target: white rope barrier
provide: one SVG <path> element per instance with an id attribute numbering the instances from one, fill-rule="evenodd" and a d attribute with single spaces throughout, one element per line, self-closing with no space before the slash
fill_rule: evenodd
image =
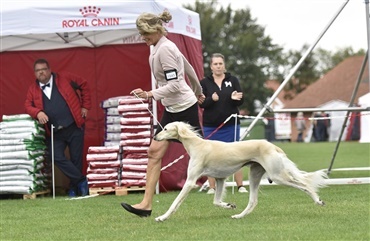
<path id="1" fill-rule="evenodd" d="M 341 185 L 362 184 L 370 184 L 370 177 L 353 177 L 351 178 L 329 178 L 324 180 L 325 185 Z M 334 169 L 331 171 L 369 171 L 370 167 L 356 167 L 352 168 L 340 168 Z M 265 177 L 261 180 L 260 185 L 277 185 L 277 184 L 273 182 L 271 183 L 268 181 L 266 177 Z M 200 192 L 209 188 L 209 186 L 208 179 L 201 187 L 198 192 Z M 225 184 L 226 187 L 235 187 L 236 185 L 237 184 L 233 181 L 226 181 Z M 249 186 L 250 184 L 248 180 L 242 182 L 244 186 Z M 324 169 L 322 170 L 326 171 L 328 170 Z"/>
<path id="2" fill-rule="evenodd" d="M 327 179 L 325 180 L 326 184 L 330 185 L 339 184 L 337 185 L 350 184 L 357 184 L 370 183 L 370 177 L 366 177 L 362 178 L 345 178 Z M 334 116 L 320 117 L 298 118 L 277 118 L 271 117 L 271 119 L 281 119 L 286 120 L 303 119 L 307 119 L 311 121 L 316 120 L 323 120 L 339 118 L 344 118 L 349 117 L 345 115 L 343 116 Z M 268 118 L 264 117 L 252 116 L 244 115 L 232 114 L 222 123 L 225 123 L 232 118 L 255 119 L 260 119 L 266 122 Z M 175 164 L 185 157 L 182 155 L 177 158 L 165 166 L 160 169 L 163 171 Z M 260 185 L 276 185 L 276 184 L 268 182 L 267 178 L 266 180 L 261 180 Z M 236 185 L 234 180 L 231 182 L 226 182 L 226 187 L 235 187 Z M 201 191 L 209 187 L 208 179 L 202 186 L 199 191 Z M 341 169 L 344 170 L 370 170 L 370 168 L 365 167 L 368 169 L 362 169 L 364 168 L 358 169 L 351 168 Z M 249 185 L 249 181 L 243 181 L 243 185 Z M 141 98 L 136 95 L 134 92 L 133 94 L 144 103 Z M 153 118 L 155 118 L 154 114 L 148 109 Z M 160 127 L 163 129 L 158 120 L 156 120 Z M 370 113 L 363 113 L 362 115 L 369 115 Z M 79 198 L 73 198 L 67 200 L 81 199 Z M 146 177 L 142 178 L 146 180 Z M 92 197 L 91 195 L 86 197 Z"/>
<path id="3" fill-rule="evenodd" d="M 86 199 L 99 196 L 99 194 L 93 194 L 89 195 L 77 197 L 75 197 L 64 199 L 67 200 L 77 200 Z"/>
<path id="4" fill-rule="evenodd" d="M 184 158 L 184 155 L 182 155 L 176 159 L 165 166 L 161 168 L 161 172 L 162 171 L 170 167 L 174 164 L 178 162 L 180 160 Z"/>

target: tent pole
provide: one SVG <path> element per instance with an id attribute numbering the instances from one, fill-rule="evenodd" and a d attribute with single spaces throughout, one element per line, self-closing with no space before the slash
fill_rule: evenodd
<path id="1" fill-rule="evenodd" d="M 370 70 L 370 62 L 368 61 L 369 55 L 370 44 L 369 19 L 369 0 L 365 0 L 366 20 L 367 37 L 368 47 L 367 52 L 363 61 L 362 64 L 359 76 L 358 76 L 356 85 L 353 91 L 349 107 L 352 107 L 354 101 L 361 81 L 362 76 L 365 70 L 366 63 L 367 61 L 369 68 L 369 72 Z M 337 153 L 342 137 L 345 127 L 346 129 L 348 118 L 348 114 L 349 116 L 350 111 L 347 111 L 346 118 L 345 116 L 344 120 L 340 134 L 336 145 L 334 151 L 327 173 L 329 175 L 333 166 L 335 157 Z M 369 75 L 369 86 L 370 84 L 370 73 Z"/>
<path id="2" fill-rule="evenodd" d="M 52 123 L 51 128 L 51 149 L 52 165 L 52 185 L 53 199 L 55 199 L 55 173 L 54 169 L 55 170 L 54 153 L 54 126 Z"/>
<path id="3" fill-rule="evenodd" d="M 352 112 L 348 110 L 344 119 L 344 120 L 340 134 L 337 141 L 336 145 L 331 161 L 330 165 L 327 171 L 328 176 L 329 175 L 331 171 L 337 153 L 342 137 L 344 130 L 347 125 L 348 117 L 351 112 L 352 114 Z M 357 93 L 358 91 L 359 85 L 361 82 L 362 77 L 365 69 L 368 58 L 368 54 L 369 52 L 368 50 L 365 56 L 361 67 L 360 72 L 358 76 L 357 81 L 352 94 L 350 102 L 349 107 L 352 107 Z"/>
<path id="4" fill-rule="evenodd" d="M 234 127 L 234 142 L 238 141 L 236 140 L 237 132 L 237 125 L 238 115 L 236 114 L 232 114 L 236 117 L 233 118 L 235 118 Z M 234 184 L 235 183 L 235 172 L 232 176 L 232 180 Z M 234 191 L 234 185 L 232 187 L 232 194 L 236 193 Z"/>
<path id="5" fill-rule="evenodd" d="M 366 24 L 367 34 L 368 48 L 368 52 L 370 49 L 370 32 L 369 27 L 370 29 L 369 16 L 369 0 L 365 0 L 365 4 L 366 20 Z M 370 90 L 370 72 L 369 74 L 369 92 Z M 369 73 L 370 71 L 370 61 L 368 61 Z"/>
<path id="6" fill-rule="evenodd" d="M 242 140 L 247 136 L 248 136 L 251 130 L 257 122 L 263 115 L 266 111 L 271 109 L 270 106 L 294 74 L 301 65 L 303 62 L 312 51 L 316 45 L 332 24 L 338 16 L 348 2 L 350 0 L 346 0 L 343 4 L 339 9 L 338 11 L 330 21 L 329 23 L 320 34 L 316 41 L 312 45 L 304 54 L 298 62 L 293 68 L 285 79 L 275 92 L 273 95 L 264 106 L 257 116 L 248 127 L 246 131 L 241 135 L 240 140 Z"/>
<path id="7" fill-rule="evenodd" d="M 158 128 L 158 124 L 160 124 L 157 122 L 158 114 L 157 102 L 152 100 L 153 120 L 153 134 L 154 134 L 156 130 L 155 131 L 154 127 Z M 151 72 L 151 88 L 154 89 L 156 88 L 156 81 L 152 71 Z M 160 192 L 159 183 L 159 179 L 158 182 L 156 184 L 155 190 L 155 194 L 159 194 Z M 154 46 L 152 44 L 150 47 L 150 54 L 152 54 Z"/>

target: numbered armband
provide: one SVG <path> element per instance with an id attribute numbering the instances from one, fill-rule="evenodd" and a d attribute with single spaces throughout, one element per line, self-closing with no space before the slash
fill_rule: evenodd
<path id="1" fill-rule="evenodd" d="M 164 71 L 165 77 L 166 80 L 168 81 L 173 80 L 178 78 L 177 71 L 176 69 L 170 69 L 172 70 L 168 70 Z"/>

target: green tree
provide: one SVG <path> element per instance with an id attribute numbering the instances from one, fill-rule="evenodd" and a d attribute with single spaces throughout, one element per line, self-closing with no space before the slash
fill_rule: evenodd
<path id="1" fill-rule="evenodd" d="M 244 94 L 245 99 L 244 104 L 241 108 L 248 111 L 249 114 L 256 114 L 256 103 L 263 105 L 273 93 L 264 86 L 265 82 L 270 79 L 274 79 L 282 82 L 295 65 L 296 65 L 308 48 L 306 43 L 300 51 L 291 50 L 285 51 L 279 46 L 272 43 L 271 37 L 265 34 L 265 29 L 257 23 L 257 19 L 253 17 L 250 8 L 242 9 L 232 10 L 230 6 L 222 7 L 217 0 L 213 0 L 205 2 L 200 2 L 197 0 L 193 6 L 189 5 L 185 5 L 184 7 L 199 13 L 200 17 L 203 56 L 204 58 L 204 71 L 205 75 L 211 74 L 209 64 L 212 53 L 222 53 L 226 59 L 226 66 L 228 71 L 239 78 Z M 355 53 L 351 47 L 346 47 L 333 53 L 329 51 L 322 49 L 313 50 L 303 62 L 286 85 L 286 99 L 292 99 L 297 94 L 303 91 L 310 85 L 346 58 L 355 55 L 364 55 L 366 51 L 360 50 Z"/>
<path id="2" fill-rule="evenodd" d="M 359 51 L 355 52 L 352 47 L 345 47 L 337 49 L 335 52 L 330 51 L 320 48 L 314 51 L 315 57 L 317 59 L 318 63 L 317 69 L 321 74 L 325 74 L 345 59 L 352 56 L 362 56 L 366 54 L 364 49 L 360 49 Z"/>
<path id="3" fill-rule="evenodd" d="M 211 74 L 209 67 L 210 57 L 214 52 L 222 53 L 226 59 L 226 66 L 228 71 L 239 78 L 244 94 L 245 101 L 242 109 L 246 110 L 251 114 L 255 114 L 255 101 L 265 103 L 267 98 L 273 93 L 264 87 L 264 82 L 270 78 L 281 78 L 281 73 L 279 73 L 279 67 L 283 62 L 282 53 L 282 48 L 277 45 L 272 44 L 272 39 L 265 35 L 265 29 L 261 26 L 257 24 L 257 20 L 252 17 L 250 9 L 231 10 L 230 5 L 225 8 L 221 6 L 214 0 L 207 2 L 202 2 L 196 1 L 194 6 L 187 5 L 183 7 L 199 13 L 201 25 L 204 63 L 204 69 L 205 75 Z"/>
<path id="4" fill-rule="evenodd" d="M 321 48 L 312 51 L 306 58 L 301 65 L 293 75 L 291 80 L 286 84 L 285 89 L 286 93 L 284 97 L 286 99 L 292 99 L 297 94 L 305 90 L 308 86 L 316 81 L 341 62 L 345 59 L 352 56 L 357 56 L 364 55 L 366 51 L 362 50 L 362 49 L 355 53 L 351 47 L 339 48 L 335 53 Z M 286 63 L 284 67 L 285 73 L 286 74 L 291 70 L 302 57 L 303 53 L 307 51 L 309 45 L 305 44 L 300 51 L 296 51 L 290 50 L 285 55 Z"/>
<path id="5" fill-rule="evenodd" d="M 285 99 L 291 99 L 297 94 L 303 91 L 308 86 L 320 78 L 320 72 L 316 69 L 318 62 L 314 56 L 312 51 L 305 59 L 293 75 L 291 80 L 286 84 L 285 89 L 286 90 Z M 284 67 L 286 71 L 290 71 L 299 61 L 307 50 L 309 46 L 304 45 L 300 51 L 289 50 L 286 56 L 287 63 L 285 67 Z"/>

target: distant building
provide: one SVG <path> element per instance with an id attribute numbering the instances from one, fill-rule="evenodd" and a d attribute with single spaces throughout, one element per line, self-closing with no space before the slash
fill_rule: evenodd
<path id="1" fill-rule="evenodd" d="M 291 140 L 292 138 L 292 133 L 290 119 L 291 113 L 274 113 L 274 115 L 267 117 L 268 121 L 265 127 L 265 137 L 268 141 L 272 141 Z M 280 92 L 271 104 L 271 109 L 280 109 L 284 108 L 285 104 L 288 101 L 284 98 L 287 94 L 286 90 L 282 89 Z M 269 80 L 265 82 L 265 88 L 271 89 L 274 93 L 279 88 L 280 82 L 276 80 Z M 294 97 L 294 92 L 292 90 L 289 94 Z"/>
<path id="2" fill-rule="evenodd" d="M 291 100 L 284 103 L 284 108 L 333 108 L 339 108 L 348 107 L 359 76 L 361 67 L 365 56 L 355 56 L 347 58 L 314 83 L 310 85 L 302 92 L 298 94 Z M 327 113 L 332 117 L 331 124 L 329 135 L 329 141 L 337 141 L 344 121 L 345 117 L 347 111 L 328 111 Z M 365 70 L 361 79 L 357 93 L 355 97 L 354 103 L 355 107 L 359 102 L 359 97 L 363 96 L 369 92 L 369 76 L 368 65 L 366 64 Z M 348 123 L 343 136 L 342 135 L 342 140 L 351 139 L 350 133 L 347 133 L 347 131 L 355 121 Z M 308 128 L 305 133 L 307 137 L 306 142 L 309 138 L 312 130 Z M 296 130 L 292 122 L 292 137 L 296 137 Z M 312 113 L 305 112 L 305 117 L 311 117 Z M 307 126 L 310 127 L 310 122 L 307 120 Z M 296 113 L 292 113 L 293 117 L 295 117 Z M 359 116 L 362 114 L 359 111 Z"/>

